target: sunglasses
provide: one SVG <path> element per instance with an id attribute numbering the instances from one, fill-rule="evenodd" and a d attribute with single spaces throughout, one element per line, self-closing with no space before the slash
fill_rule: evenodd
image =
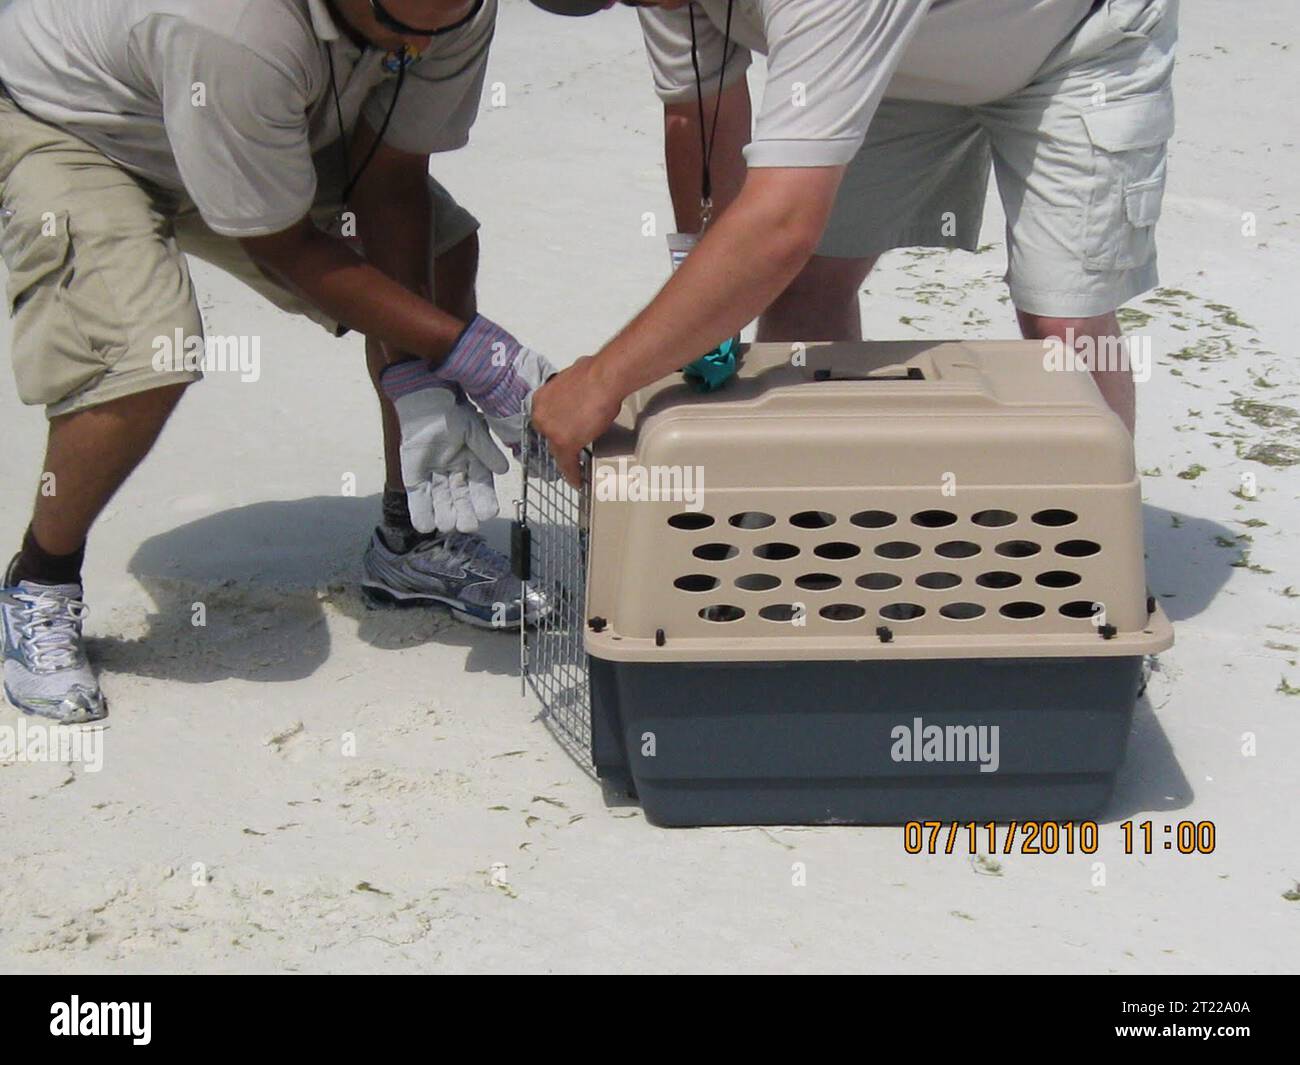
<path id="1" fill-rule="evenodd" d="M 483 0 L 478 0 L 468 15 L 454 24 L 434 29 L 425 29 L 412 26 L 398 19 L 388 11 L 380 0 L 370 0 L 370 6 L 375 19 L 383 27 L 399 35 L 422 37 L 436 36 L 458 28 L 476 15 L 482 6 Z"/>

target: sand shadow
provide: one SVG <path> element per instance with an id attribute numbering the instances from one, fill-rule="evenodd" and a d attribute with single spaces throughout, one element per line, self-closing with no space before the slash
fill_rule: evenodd
<path id="1" fill-rule="evenodd" d="M 378 498 L 325 497 L 258 503 L 209 515 L 147 539 L 127 564 L 156 605 L 137 632 L 89 640 L 91 655 L 109 671 L 197 685 L 233 678 L 278 684 L 310 677 L 328 658 L 331 644 L 326 608 L 356 622 L 359 639 L 382 651 L 431 644 L 469 648 L 464 672 L 518 676 L 518 634 L 476 629 L 455 620 L 443 608 L 371 609 L 360 594 L 361 557 L 380 509 Z M 484 527 L 485 538 L 500 551 L 508 547 L 508 522 L 499 518 Z"/>
<path id="2" fill-rule="evenodd" d="M 1148 587 L 1159 599 L 1170 620 L 1176 623 L 1197 616 L 1206 609 L 1233 573 L 1233 563 L 1240 560 L 1241 549 L 1227 544 L 1236 544 L 1235 539 L 1242 531 L 1205 518 L 1188 515 L 1145 504 L 1143 509 Z"/>

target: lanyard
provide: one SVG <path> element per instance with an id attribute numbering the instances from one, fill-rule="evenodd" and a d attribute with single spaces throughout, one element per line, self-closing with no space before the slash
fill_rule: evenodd
<path id="1" fill-rule="evenodd" d="M 702 80 L 699 63 L 695 19 L 695 2 L 691 3 L 688 9 L 691 34 L 691 60 L 696 84 L 702 157 L 700 230 L 702 235 L 712 218 L 713 209 L 712 194 L 711 161 L 720 111 L 720 104 L 727 64 L 731 48 L 731 29 L 734 0 L 728 0 L 724 36 L 723 56 L 718 78 L 718 85 L 712 126 L 706 136 Z"/>

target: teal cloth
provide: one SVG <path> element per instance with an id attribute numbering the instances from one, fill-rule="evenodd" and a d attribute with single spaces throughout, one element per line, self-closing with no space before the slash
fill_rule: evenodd
<path id="1" fill-rule="evenodd" d="M 738 338 L 731 338 L 708 353 L 684 367 L 682 371 L 688 383 L 698 392 L 707 393 L 717 390 L 736 373 Z"/>

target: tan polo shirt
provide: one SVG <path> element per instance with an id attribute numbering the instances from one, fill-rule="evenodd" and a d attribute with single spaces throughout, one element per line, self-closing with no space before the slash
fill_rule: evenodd
<path id="1" fill-rule="evenodd" d="M 318 183 L 312 154 L 339 138 L 329 61 L 332 55 L 345 128 L 350 134 L 361 114 L 376 131 L 382 124 L 396 89 L 395 57 L 377 48 L 359 49 L 336 25 L 324 0 L 11 0 L 0 4 L 0 81 L 18 104 L 33 115 L 76 134 L 126 168 L 167 189 L 188 194 L 207 224 L 219 234 L 244 237 L 280 232 L 308 214 Z M 384 141 L 411 153 L 433 153 L 463 147 L 477 115 L 498 0 L 486 0 L 474 18 L 435 39 L 411 65 Z"/>
<path id="2" fill-rule="evenodd" d="M 968 105 L 1000 99 L 1027 84 L 1051 52 L 1071 34 L 1092 9 L 1093 0 L 733 0 L 727 83 L 743 75 L 754 51 L 767 56 L 768 72 L 753 138 L 745 154 L 750 166 L 826 166 L 848 164 L 862 144 L 875 111 L 883 97 Z M 657 91 L 665 102 L 694 102 L 697 90 L 691 60 L 690 6 L 674 10 L 643 8 L 639 14 Z M 707 100 L 715 91 L 723 59 L 728 0 L 696 0 L 694 21 L 700 68 Z"/>

